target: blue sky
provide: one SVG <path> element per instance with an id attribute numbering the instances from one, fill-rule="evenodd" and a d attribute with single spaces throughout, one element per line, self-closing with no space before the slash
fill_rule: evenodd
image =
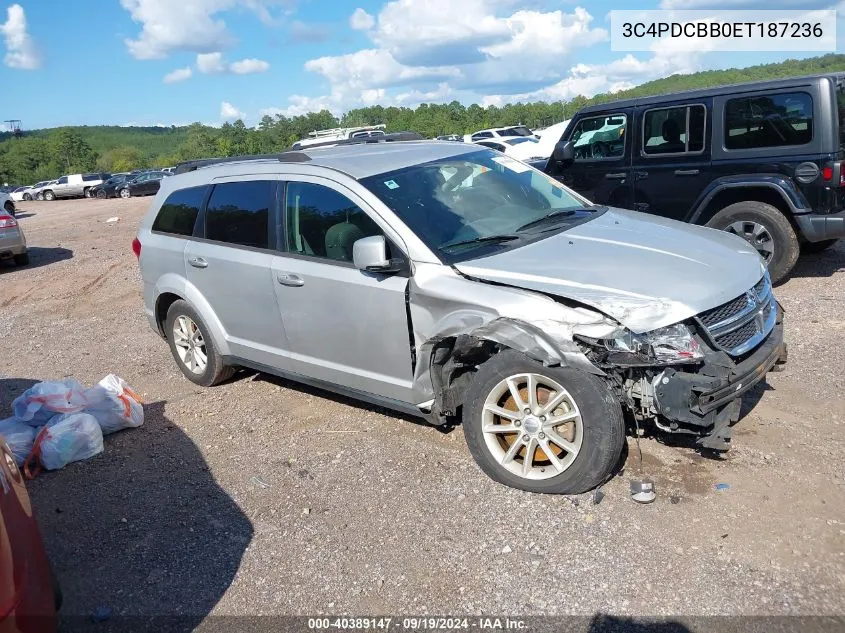
<path id="1" fill-rule="evenodd" d="M 214 124 L 240 117 L 254 125 L 264 113 L 293 115 L 325 107 L 337 113 L 359 106 L 375 104 L 415 106 L 421 102 L 505 103 L 518 100 L 552 100 L 626 87 L 678 72 L 748 65 L 819 53 L 625 53 L 610 51 L 608 12 L 613 9 L 649 8 L 833 8 L 836 0 L 645 0 L 636 4 L 620 0 L 389 0 L 47 0 L 20 0 L 13 4 L 0 2 L 0 29 L 5 47 L 0 77 L 5 88 L 0 119 L 20 118 L 28 129 L 73 124 L 183 124 L 195 121 Z M 839 19 L 838 50 L 843 50 L 842 23 Z"/>

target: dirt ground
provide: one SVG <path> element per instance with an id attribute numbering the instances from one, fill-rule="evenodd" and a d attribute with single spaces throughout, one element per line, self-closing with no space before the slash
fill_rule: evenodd
<path id="1" fill-rule="evenodd" d="M 31 266 L 0 265 L 0 325 L 4 363 L 0 380 L 0 417 L 7 416 L 11 399 L 35 381 L 71 376 L 89 384 L 112 372 L 123 376 L 147 401 L 145 426 L 107 437 L 103 455 L 39 477 L 28 485 L 64 593 L 66 614 L 87 615 L 106 608 L 115 614 L 181 614 L 199 618 L 209 614 L 443 614 L 792 615 L 845 614 L 845 242 L 823 254 L 803 257 L 791 279 L 775 291 L 786 310 L 789 365 L 744 399 L 744 417 L 734 430 L 734 447 L 725 460 L 705 459 L 686 446 L 673 446 L 651 437 L 641 439 L 642 460 L 632 437 L 624 470 L 603 488 L 604 500 L 533 495 L 505 488 L 488 479 L 472 462 L 460 429 L 447 433 L 407 418 L 265 375 L 245 372 L 224 386 L 202 390 L 182 378 L 163 340 L 150 330 L 142 310 L 139 269 L 129 244 L 151 199 L 22 202 L 20 218 L 32 250 Z M 628 482 L 641 471 L 656 481 L 657 501 L 640 506 L 629 499 Z"/>

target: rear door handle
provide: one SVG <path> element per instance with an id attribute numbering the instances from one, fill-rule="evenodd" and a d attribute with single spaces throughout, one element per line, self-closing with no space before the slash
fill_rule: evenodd
<path id="1" fill-rule="evenodd" d="M 650 174 L 646 171 L 636 171 L 635 174 L 636 179 L 640 180 L 647 179 L 649 175 Z"/>
<path id="2" fill-rule="evenodd" d="M 208 262 L 204 258 L 200 257 L 190 257 L 188 261 L 191 266 L 197 268 L 205 268 L 208 266 Z"/>
<path id="3" fill-rule="evenodd" d="M 680 176 L 688 176 L 697 175 L 701 172 L 697 169 L 680 169 L 674 171 L 674 174 Z"/>
<path id="4" fill-rule="evenodd" d="M 617 179 L 624 179 L 628 176 L 626 172 L 622 172 L 620 173 L 607 173 L 605 177 L 607 179 L 612 179 L 610 180 Z"/>
<path id="5" fill-rule="evenodd" d="M 281 272 L 277 276 L 278 282 L 283 285 L 293 287 L 300 287 L 304 285 L 305 281 L 299 275 L 291 273 Z"/>

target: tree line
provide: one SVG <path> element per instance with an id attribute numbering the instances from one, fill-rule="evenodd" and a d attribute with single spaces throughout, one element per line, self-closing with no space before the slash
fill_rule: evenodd
<path id="1" fill-rule="evenodd" d="M 633 97 L 645 96 L 742 82 L 845 70 L 845 55 L 829 54 L 819 57 L 761 65 L 740 69 L 706 71 L 685 75 L 676 75 L 643 84 L 629 90 L 590 97 L 578 96 L 568 101 L 519 103 L 497 106 L 464 105 L 456 101 L 446 104 L 422 104 L 415 108 L 373 106 L 351 110 L 339 117 L 326 110 L 290 117 L 280 115 L 263 117 L 255 127 L 248 127 L 240 120 L 217 127 L 195 123 L 189 126 L 153 127 L 84 126 L 25 132 L 22 137 L 0 134 L 0 182 L 19 185 L 55 178 L 63 174 L 93 171 L 118 172 L 141 168 L 170 166 L 186 160 L 211 157 L 257 154 L 283 151 L 312 131 L 327 128 L 385 124 L 387 132 L 414 131 L 429 139 L 442 134 L 465 134 L 484 128 L 523 124 L 533 128 L 543 127 L 568 119 L 586 105 Z"/>

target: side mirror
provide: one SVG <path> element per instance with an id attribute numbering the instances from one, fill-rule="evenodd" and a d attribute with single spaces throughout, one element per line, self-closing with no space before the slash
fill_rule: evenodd
<path id="1" fill-rule="evenodd" d="M 552 158 L 555 162 L 559 163 L 564 167 L 571 165 L 574 161 L 575 156 L 574 145 L 571 141 L 561 141 L 556 144 L 552 154 Z"/>
<path id="2" fill-rule="evenodd" d="M 363 271 L 387 273 L 398 272 L 399 268 L 396 263 L 387 257 L 387 245 L 384 236 L 380 235 L 376 235 L 359 239 L 353 243 L 353 262 L 356 268 Z"/>

